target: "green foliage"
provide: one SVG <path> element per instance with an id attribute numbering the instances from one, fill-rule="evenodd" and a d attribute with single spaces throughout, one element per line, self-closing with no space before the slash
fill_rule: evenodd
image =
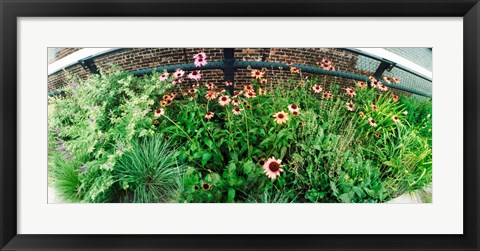
<path id="1" fill-rule="evenodd" d="M 174 149 L 170 147 L 170 143 L 166 142 L 162 136 L 157 135 L 155 136 L 134 141 L 132 148 L 125 153 L 117 162 L 114 168 L 113 174 L 114 178 L 126 192 L 125 197 L 119 200 L 123 201 L 141 203 L 166 202 L 171 200 L 177 189 L 178 181 L 183 171 L 183 167 L 177 165 L 177 153 Z"/>

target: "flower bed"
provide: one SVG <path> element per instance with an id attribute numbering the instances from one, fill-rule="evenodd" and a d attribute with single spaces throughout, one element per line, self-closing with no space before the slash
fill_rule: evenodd
<path id="1" fill-rule="evenodd" d="M 49 98 L 49 177 L 61 196 L 68 201 L 97 202 L 368 202 L 384 202 L 404 193 L 416 190 L 430 184 L 432 179 L 431 128 L 431 101 L 420 101 L 391 93 L 386 85 L 372 77 L 368 88 L 367 83 L 353 81 L 350 87 L 343 88 L 334 84 L 326 86 L 318 79 L 305 79 L 297 68 L 286 69 L 291 77 L 269 75 L 269 69 L 255 69 L 251 71 L 252 81 L 231 95 L 224 89 L 233 83 L 203 83 L 201 67 L 208 63 L 206 54 L 200 53 L 193 58 L 198 70 L 187 73 L 179 69 L 172 74 L 159 72 L 139 78 L 118 69 L 92 76 L 80 84 L 69 84 L 64 95 Z M 325 60 L 318 65 L 328 70 L 335 70 L 331 61 Z M 398 79 L 385 76 L 384 81 L 399 83 Z M 194 84 L 188 87 L 184 86 L 187 79 Z M 71 83 L 79 83 L 73 77 Z"/>

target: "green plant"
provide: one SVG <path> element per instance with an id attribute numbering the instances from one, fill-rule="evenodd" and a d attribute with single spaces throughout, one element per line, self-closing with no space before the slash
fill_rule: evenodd
<path id="1" fill-rule="evenodd" d="M 176 159 L 178 154 L 176 150 L 171 147 L 169 142 L 165 141 L 163 136 L 159 135 L 154 136 L 134 141 L 131 148 L 123 154 L 121 158 L 116 163 L 113 173 L 114 178 L 126 192 L 125 196 L 119 200 L 123 201 L 141 203 L 164 202 L 171 201 L 178 187 L 178 180 L 184 170 L 183 166 L 178 165 Z"/>

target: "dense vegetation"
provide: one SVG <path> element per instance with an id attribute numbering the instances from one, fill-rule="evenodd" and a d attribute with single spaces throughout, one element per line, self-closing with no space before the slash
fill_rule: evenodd
<path id="1" fill-rule="evenodd" d="M 139 78 L 116 68 L 98 75 L 93 75 L 81 83 L 73 78 L 63 94 L 49 98 L 49 177 L 51 183 L 65 200 L 87 202 L 384 202 L 402 194 L 422 188 L 432 182 L 431 100 L 420 100 L 393 94 L 384 83 L 373 78 L 367 83 L 352 81 L 352 86 L 341 89 L 337 84 L 327 85 L 316 79 L 306 79 L 294 66 L 286 74 L 270 75 L 268 69 L 252 70 L 252 82 L 232 96 L 223 88 L 231 83 L 204 83 L 200 71 L 192 71 L 188 75 L 180 69 L 171 74 L 159 72 Z M 198 53 L 194 63 L 200 68 L 206 64 L 206 54 Z M 187 77 L 196 84 L 187 88 L 180 82 Z M 395 85 L 399 80 L 387 77 L 383 80 Z M 331 62 L 324 60 L 324 68 L 332 70 Z"/>

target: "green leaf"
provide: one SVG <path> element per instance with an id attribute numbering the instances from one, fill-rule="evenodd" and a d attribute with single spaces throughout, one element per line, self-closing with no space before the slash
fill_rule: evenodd
<path id="1" fill-rule="evenodd" d="M 205 166 L 207 162 L 211 159 L 212 155 L 210 152 L 203 152 L 202 157 L 202 161 L 201 159 L 202 166 Z"/>
<path id="2" fill-rule="evenodd" d="M 350 203 L 351 201 L 349 193 L 345 193 L 341 195 L 337 198 L 339 198 L 341 202 L 346 203 Z"/>
<path id="3" fill-rule="evenodd" d="M 231 188 L 229 188 L 228 191 L 228 196 L 227 201 L 228 203 L 232 203 L 236 201 L 234 201 L 235 195 L 235 190 Z"/>

